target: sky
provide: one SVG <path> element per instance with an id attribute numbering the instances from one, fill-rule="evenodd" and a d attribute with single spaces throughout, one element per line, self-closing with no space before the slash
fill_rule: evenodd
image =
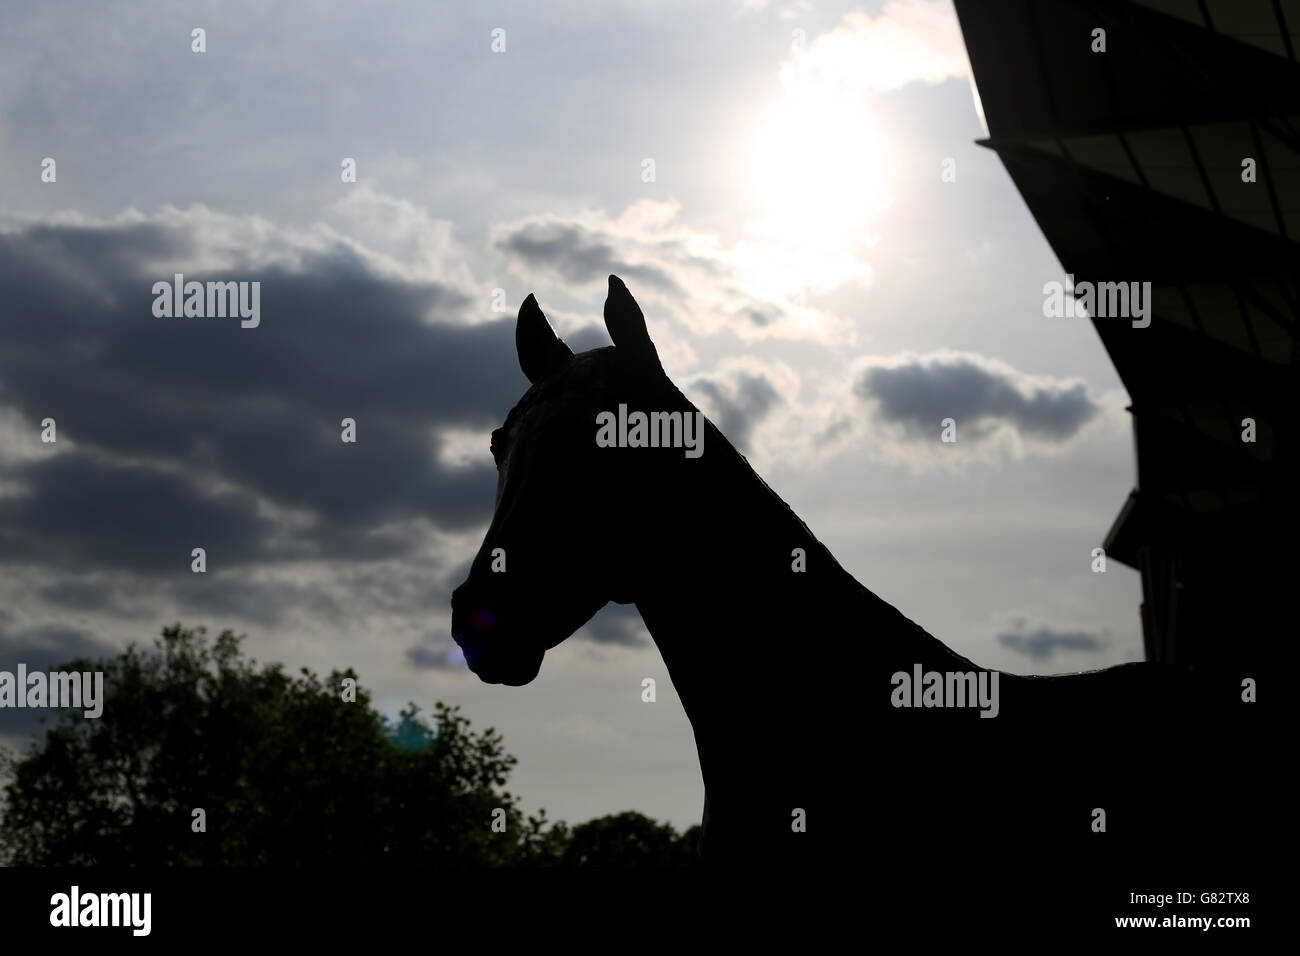
<path id="1" fill-rule="evenodd" d="M 634 608 L 612 605 L 548 656 L 538 679 L 523 688 L 481 684 L 451 653 L 449 593 L 464 577 L 490 516 L 496 484 L 487 438 L 526 388 L 513 343 L 514 314 L 530 291 L 575 351 L 609 343 L 601 319 L 607 274 L 618 273 L 640 302 L 665 368 L 858 580 L 977 665 L 1028 674 L 1062 673 L 1141 659 L 1138 573 L 1112 562 L 1095 574 L 1092 560 L 1135 480 L 1127 397 L 1088 319 L 1043 317 L 1044 284 L 1065 276 L 996 156 L 974 142 L 985 134 L 951 3 L 672 2 L 232 3 L 30 4 L 8 10 L 0 44 L 0 576 L 0 670 L 52 668 L 80 654 L 109 655 L 175 621 L 246 633 L 250 656 L 326 672 L 351 666 L 390 715 L 409 701 L 459 703 L 476 728 L 495 726 L 519 761 L 509 790 L 570 823 L 633 808 L 682 828 L 698 821 L 704 797 L 691 728 Z M 260 320 L 154 316 L 152 286 L 180 272 L 188 279 L 261 282 Z M 0 710 L 0 743 L 24 747 L 36 728 L 33 711 Z M 339 442 L 343 417 L 357 421 L 356 444 Z M 191 548 L 206 548 L 207 573 L 191 572 Z M 643 678 L 657 679 L 657 701 L 641 701 Z M 957 421 L 957 442 L 939 441 L 946 417 Z M 41 442 L 43 419 L 56 419 L 57 442 Z M 779 707 L 781 668 L 773 662 L 771 700 Z M 810 636 L 790 634 L 793 655 Z"/>

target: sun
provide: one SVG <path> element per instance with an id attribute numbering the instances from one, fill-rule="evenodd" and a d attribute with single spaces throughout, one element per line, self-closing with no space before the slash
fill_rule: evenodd
<path id="1" fill-rule="evenodd" d="M 743 180 L 750 207 L 745 233 L 757 243 L 782 251 L 765 264 L 767 282 L 792 287 L 829 287 L 851 278 L 856 255 L 873 242 L 872 225 L 889 200 L 890 155 L 862 94 L 850 95 L 821 83 L 805 81 L 786 87 L 778 104 L 755 123 L 742 155 Z"/>

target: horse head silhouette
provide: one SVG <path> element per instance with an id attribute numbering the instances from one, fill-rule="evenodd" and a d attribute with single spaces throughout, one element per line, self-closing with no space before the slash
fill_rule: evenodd
<path id="1" fill-rule="evenodd" d="M 492 435 L 492 451 L 499 475 L 495 514 L 467 579 L 453 594 L 453 636 L 462 648 L 469 668 L 486 682 L 525 685 L 537 675 L 545 652 L 571 635 L 609 601 L 632 603 L 647 580 L 647 532 L 656 519 L 654 513 L 668 496 L 634 497 L 633 492 L 673 478 L 673 471 L 683 464 L 681 450 L 653 449 L 654 454 L 629 455 L 595 444 L 597 414 L 620 406 L 694 410 L 664 374 L 640 309 L 622 281 L 611 275 L 604 315 L 613 345 L 576 356 L 553 332 L 532 294 L 520 308 L 516 332 L 518 359 L 532 386 Z"/>
<path id="2" fill-rule="evenodd" d="M 555 335 L 532 294 L 522 303 L 515 332 L 519 363 L 532 385 L 493 434 L 492 450 L 499 472 L 494 516 L 466 580 L 452 595 L 452 633 L 470 669 L 485 682 L 522 686 L 537 677 L 545 652 L 578 630 L 608 601 L 635 604 L 659 650 L 694 730 L 705 790 L 701 853 L 706 860 L 743 863 L 865 857 L 917 858 L 919 848 L 947 854 L 975 831 L 1001 834 L 1027 858 L 1091 838 L 1086 812 L 1103 799 L 1149 842 L 1164 834 L 1164 848 L 1205 847 L 1205 833 L 1189 841 L 1197 804 L 1177 800 L 1181 787 L 1207 792 L 1195 747 L 1211 738 L 1240 751 L 1248 737 L 1232 685 L 1212 687 L 1188 708 L 1165 672 L 1142 663 L 1047 679 L 979 670 L 856 581 L 703 416 L 703 454 L 695 458 L 666 442 L 599 442 L 598 421 L 618 410 L 686 419 L 699 413 L 665 375 L 639 307 L 621 280 L 611 275 L 603 314 L 613 345 L 576 355 Z M 1203 738 L 1167 747 L 1174 764 L 1110 750 L 1104 764 L 1081 764 L 1079 755 L 1181 714 L 1217 720 Z M 978 685 L 980 699 L 991 686 L 990 706 L 970 707 Z M 1225 847 L 1249 834 L 1225 828 Z M 1053 798 L 1027 802 L 1029 786 Z"/>

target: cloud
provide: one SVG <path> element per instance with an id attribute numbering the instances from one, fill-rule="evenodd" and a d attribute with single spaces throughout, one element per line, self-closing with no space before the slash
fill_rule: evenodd
<path id="1" fill-rule="evenodd" d="M 237 320 L 153 317 L 151 284 L 172 274 L 158 264 L 172 247 L 180 260 L 190 255 L 210 215 L 197 208 L 189 219 L 172 209 L 156 223 L 42 224 L 0 234 L 0 288 L 10 315 L 0 328 L 0 402 L 26 421 L 32 434 L 47 415 L 57 421 L 59 441 L 40 454 L 0 455 L 0 479 L 13 490 L 0 498 L 0 559 L 159 571 L 188 563 L 189 548 L 203 546 L 218 566 L 321 557 L 366 560 L 409 553 L 417 540 L 409 521 L 454 530 L 477 526 L 489 517 L 495 477 L 489 463 L 449 468 L 438 456 L 440 428 L 491 429 L 527 387 L 514 361 L 513 318 L 470 324 L 458 321 L 469 293 L 440 283 L 379 276 L 351 247 L 300 250 L 291 231 L 278 237 L 284 249 L 268 258 L 295 266 L 248 264 L 234 273 L 191 269 L 186 277 L 261 281 L 262 322 L 257 329 L 240 329 Z M 340 441 L 340 420 L 356 419 L 358 442 Z M 262 224 L 260 244 L 271 244 Z"/>
<path id="2" fill-rule="evenodd" d="M 613 345 L 604 326 L 586 325 L 564 336 L 564 340 L 570 347 L 575 354 Z"/>
<path id="3" fill-rule="evenodd" d="M 465 670 L 466 666 L 463 654 L 458 646 L 447 636 L 428 635 L 423 642 L 407 649 L 405 653 L 408 664 L 416 670 L 431 670 L 448 671 Z"/>
<path id="4" fill-rule="evenodd" d="M 855 334 L 852 324 L 832 313 L 807 305 L 804 293 L 809 287 L 830 288 L 851 280 L 865 280 L 870 271 L 851 254 L 815 255 L 816 250 L 795 250 L 771 237 L 749 236 L 725 248 L 715 234 L 698 231 L 677 221 L 680 205 L 672 201 L 637 200 L 616 217 L 591 209 L 569 216 L 534 217 L 498 224 L 491 229 L 491 244 L 531 286 L 539 279 L 559 282 L 571 296 L 600 295 L 610 272 L 625 278 L 649 318 L 669 317 L 692 336 L 709 336 L 726 330 L 745 341 L 769 338 L 846 342 Z M 815 270 L 790 267 L 801 256 L 817 259 Z"/>
<path id="5" fill-rule="evenodd" d="M 0 573 L 8 599 L 22 594 L 51 619 L 94 613 L 107 622 L 194 615 L 273 626 L 315 618 L 343 628 L 352 614 L 371 614 L 370 620 L 445 612 L 450 588 L 440 548 L 473 549 L 469 536 L 490 518 L 496 474 L 487 455 L 465 456 L 464 441 L 497 425 L 527 386 L 514 357 L 513 316 L 476 321 L 467 310 L 481 294 L 470 286 L 421 273 L 412 262 L 450 240 L 443 225 L 379 203 L 403 223 L 389 251 L 377 251 L 322 227 L 295 231 L 255 217 L 220 216 L 200 206 L 97 220 L 68 215 L 0 230 L 0 293 L 8 305 L 0 336 Z M 237 320 L 154 317 L 152 285 L 179 270 L 188 278 L 260 281 L 262 324 L 242 330 Z M 208 574 L 189 572 L 193 547 L 207 550 Z M 41 419 L 57 421 L 57 443 L 40 442 Z M 340 441 L 342 418 L 357 420 L 357 443 Z M 355 198 L 341 207 L 344 218 L 367 219 Z"/>
<path id="6" fill-rule="evenodd" d="M 1055 631 L 1046 627 L 1041 627 L 1027 634 L 1008 633 L 1000 634 L 996 637 L 998 643 L 1035 661 L 1045 661 L 1054 656 L 1057 651 L 1096 653 L 1107 647 L 1108 642 L 1102 637 L 1084 632 L 1069 632 Z"/>
<path id="7" fill-rule="evenodd" d="M 95 659 L 113 657 L 120 653 L 118 648 L 79 628 L 53 625 L 27 627 L 15 632 L 9 625 L 8 615 L 0 613 L 0 671 L 16 672 L 18 663 L 25 664 L 28 672 L 47 672 L 58 669 L 78 658 Z M 40 732 L 43 726 L 50 726 L 63 710 L 59 709 L 35 709 L 0 707 L 0 738 L 13 738 L 13 742 L 24 746 L 31 734 Z"/>
<path id="8" fill-rule="evenodd" d="M 952 417 L 957 423 L 958 442 L 967 439 L 980 440 L 1003 428 L 1013 429 L 1020 437 L 1043 443 L 1062 443 L 1074 437 L 1102 409 L 1082 381 L 1029 376 L 999 362 L 968 353 L 939 352 L 926 355 L 908 355 L 860 362 L 853 386 L 854 395 L 872 405 L 880 422 L 899 428 L 905 436 L 918 441 L 933 441 L 939 433 L 941 420 Z"/>
<path id="9" fill-rule="evenodd" d="M 610 241 L 574 223 L 550 221 L 526 223 L 497 241 L 498 248 L 516 256 L 530 267 L 553 270 L 561 279 L 582 284 L 590 284 L 603 280 L 612 272 L 628 281 L 639 281 L 671 294 L 681 293 L 676 284 L 661 268 L 629 262 L 619 255 Z"/>
<path id="10" fill-rule="evenodd" d="M 363 226 L 377 215 L 392 215 L 402 224 L 384 252 L 325 228 L 289 229 L 255 218 L 218 215 L 200 206 L 96 220 L 74 215 L 0 230 L 0 292 L 9 306 L 0 338 L 0 562 L 8 579 L 0 596 L 28 595 L 49 620 L 92 614 L 120 629 L 151 618 L 202 618 L 311 632 L 327 622 L 342 634 L 362 620 L 397 636 L 421 619 L 405 658 L 417 669 L 455 665 L 440 623 L 491 512 L 496 478 L 485 439 L 527 387 L 515 358 L 513 316 L 475 317 L 468 310 L 481 293 L 449 272 L 441 278 L 417 267 L 419 257 L 452 242 L 446 228 L 415 210 L 374 196 L 378 213 L 350 198 L 342 212 Z M 177 270 L 188 278 L 261 281 L 261 325 L 243 330 L 237 320 L 154 317 L 152 284 Z M 645 642 L 639 619 L 610 611 L 582 633 L 588 640 L 632 646 Z M 603 328 L 586 324 L 572 338 L 607 345 Z M 190 573 L 191 548 L 207 550 L 207 574 Z M 45 416 L 57 420 L 57 443 L 38 439 Z M 666 221 L 656 210 L 640 209 L 621 222 Z M 356 419 L 357 443 L 342 443 L 340 420 Z M 670 259 L 686 255 L 676 240 L 664 239 Z"/>
<path id="11" fill-rule="evenodd" d="M 772 324 L 778 318 L 772 312 L 760 308 L 748 307 L 737 311 L 737 315 L 747 320 L 756 326 L 761 327 L 765 327 Z"/>
<path id="12" fill-rule="evenodd" d="M 9 623 L 7 616 L 0 620 L 0 665 L 0 669 L 13 670 L 12 666 L 19 662 L 27 663 L 29 670 L 45 670 L 54 669 L 77 658 L 95 658 L 116 656 L 118 648 L 82 629 L 58 625 L 43 625 L 28 627 L 16 632 Z"/>
<path id="13" fill-rule="evenodd" d="M 50 583 L 39 587 L 36 592 L 46 601 L 68 611 L 92 611 L 109 613 L 127 617 L 134 616 L 119 601 L 118 591 L 104 580 L 86 580 L 82 578 L 60 577 Z"/>
<path id="14" fill-rule="evenodd" d="M 884 92 L 899 89 L 913 82 L 939 83 L 953 77 L 969 77 L 970 70 L 963 39 L 952 3 L 929 0 L 890 0 L 876 17 L 863 11 L 847 12 L 841 25 L 815 39 L 781 68 L 781 80 L 787 86 L 812 79 L 848 93 Z"/>
<path id="15" fill-rule="evenodd" d="M 632 647 L 643 647 L 649 642 L 648 634 L 635 605 L 624 605 L 611 602 L 605 605 L 587 624 L 584 629 L 592 640 L 598 644 L 617 645 Z"/>
<path id="16" fill-rule="evenodd" d="M 762 373 L 751 373 L 743 370 L 736 373 L 729 382 L 707 377 L 696 378 L 691 384 L 692 394 L 703 397 L 711 412 L 710 418 L 724 435 L 739 449 L 746 451 L 751 448 L 752 432 L 784 398 Z"/>
<path id="17" fill-rule="evenodd" d="M 270 524 L 258 515 L 254 500 L 246 496 L 206 496 L 183 477 L 154 470 L 113 465 L 76 453 L 55 456 L 20 469 L 20 477 L 32 490 L 30 494 L 0 500 L 0 562 L 44 563 L 68 568 L 119 567 L 159 571 L 187 566 L 191 546 L 207 547 L 213 558 L 237 564 L 257 557 L 261 541 L 270 533 Z"/>

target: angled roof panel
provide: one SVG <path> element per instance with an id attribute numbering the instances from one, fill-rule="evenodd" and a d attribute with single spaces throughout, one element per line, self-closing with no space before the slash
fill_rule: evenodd
<path id="1" fill-rule="evenodd" d="M 1246 629 L 1243 647 L 1262 639 L 1268 627 L 1249 628 L 1239 594 L 1250 589 L 1257 606 L 1278 610 L 1287 588 L 1270 586 L 1280 568 L 1259 545 L 1297 514 L 1297 326 L 1300 322 L 1300 80 L 1293 30 L 1300 27 L 1300 0 L 1233 0 L 1179 3 L 1169 0 L 955 0 L 989 133 L 982 144 L 996 151 L 1062 266 L 1076 283 L 1150 282 L 1151 322 L 1144 329 L 1123 318 L 1090 319 L 1132 399 L 1138 482 L 1105 540 L 1108 553 L 1142 571 L 1145 598 L 1164 607 L 1160 614 L 1144 613 L 1147 648 L 1157 657 L 1234 654 L 1226 628 Z M 1107 52 L 1092 53 L 1089 40 L 1095 28 L 1106 29 Z M 1171 593 L 1160 581 L 1177 580 L 1181 612 L 1172 614 Z M 1254 159 L 1254 180 L 1242 179 L 1245 159 Z"/>

